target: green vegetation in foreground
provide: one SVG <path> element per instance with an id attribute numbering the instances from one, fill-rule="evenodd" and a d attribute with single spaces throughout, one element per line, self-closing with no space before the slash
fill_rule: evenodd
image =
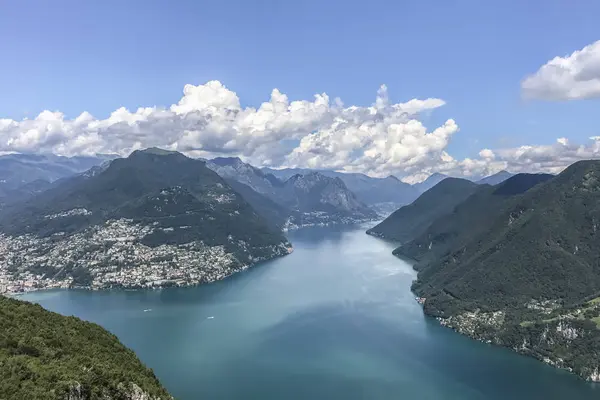
<path id="1" fill-rule="evenodd" d="M 119 342 L 118 338 L 95 324 L 86 322 L 74 317 L 66 317 L 48 311 L 37 305 L 0 296 L 0 400 L 52 400 L 56 399 L 99 400 L 128 400 L 143 393 L 147 395 L 144 399 L 161 400 L 171 398 L 152 372 L 140 362 L 134 353 Z"/>

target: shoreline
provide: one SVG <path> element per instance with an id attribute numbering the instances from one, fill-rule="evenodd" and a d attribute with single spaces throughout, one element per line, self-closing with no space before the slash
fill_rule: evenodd
<path id="1" fill-rule="evenodd" d="M 417 296 L 415 292 L 411 290 L 411 292 L 415 297 L 415 301 L 421 306 L 423 314 L 428 318 L 435 319 L 439 325 L 465 337 L 495 347 L 507 349 L 516 354 L 534 359 L 549 366 L 569 373 L 586 382 L 594 384 L 600 384 L 600 367 L 597 366 L 590 374 L 586 375 L 579 371 L 574 370 L 572 366 L 566 364 L 562 359 L 550 358 L 553 354 L 549 354 L 545 357 L 538 353 L 536 349 L 528 347 L 513 347 L 500 341 L 497 337 L 493 336 L 478 335 L 474 332 L 471 333 L 461 330 L 460 326 L 452 324 L 452 317 L 444 318 L 427 313 L 424 306 L 427 298 Z M 546 330 L 550 326 L 546 323 Z M 503 313 L 503 311 L 498 311 L 498 313 Z"/>
<path id="2" fill-rule="evenodd" d="M 38 292 L 46 292 L 54 290 L 68 290 L 103 291 L 128 291 L 149 290 L 156 291 L 168 288 L 182 288 L 193 287 L 225 280 L 237 274 L 252 268 L 257 267 L 266 262 L 292 254 L 294 249 L 290 242 L 290 247 L 287 248 L 288 252 L 285 254 L 277 254 L 267 259 L 262 259 L 250 264 L 246 264 L 230 273 L 213 280 L 199 281 L 191 281 L 185 284 L 176 284 L 174 279 L 164 283 L 175 283 L 173 284 L 165 284 L 142 286 L 121 286 L 117 285 L 109 286 L 78 286 L 50 287 L 32 288 L 22 291 L 0 293 L 1 296 L 12 298 L 18 298 L 25 295 Z"/>
<path id="3" fill-rule="evenodd" d="M 505 348 L 516 354 L 534 359 L 551 367 L 570 373 L 585 382 L 596 384 L 600 384 L 600 365 L 593 369 L 588 373 L 577 371 L 572 366 L 568 365 L 554 354 L 550 353 L 545 356 L 541 354 L 535 348 L 527 347 L 513 347 L 501 341 L 493 335 L 487 336 L 473 332 L 471 333 L 461 330 L 459 325 L 458 327 L 451 323 L 452 317 L 444 318 L 428 314 L 425 309 L 426 298 L 420 296 L 411 289 L 409 289 L 415 300 L 421 306 L 423 314 L 428 318 L 435 319 L 440 326 L 450 329 L 458 334 L 462 335 L 476 341 L 501 348 Z M 420 272 L 414 266 L 419 262 L 399 252 L 398 253 L 392 252 L 392 255 L 410 264 L 413 271 Z M 389 241 L 391 240 L 368 231 L 367 234 L 382 240 Z M 545 324 L 545 328 L 549 329 L 549 324 Z M 505 311 L 499 311 L 501 314 Z M 524 341 L 527 338 L 523 337 Z"/>
<path id="4" fill-rule="evenodd" d="M 440 326 L 451 330 L 470 339 L 495 347 L 507 349 L 516 354 L 534 359 L 553 368 L 565 371 L 583 381 L 594 384 L 600 384 L 600 371 L 597 367 L 594 373 L 588 376 L 579 373 L 569 366 L 561 363 L 548 357 L 541 357 L 534 351 L 530 349 L 517 349 L 501 343 L 496 343 L 491 339 L 487 339 L 466 333 L 459 330 L 459 328 L 447 324 L 443 321 L 449 320 L 447 318 L 435 317 L 424 312 L 423 313 L 425 316 L 436 320 Z"/>

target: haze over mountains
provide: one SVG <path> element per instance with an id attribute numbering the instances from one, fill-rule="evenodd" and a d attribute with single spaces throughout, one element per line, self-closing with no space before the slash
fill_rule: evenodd
<path id="1" fill-rule="evenodd" d="M 31 195 L 38 193 L 50 187 L 52 182 L 75 174 L 84 172 L 93 167 L 115 158 L 115 156 L 105 155 L 94 157 L 65 157 L 49 154 L 45 155 L 33 154 L 9 154 L 0 156 L 0 209 L 8 202 L 20 201 Z"/>
<path id="2" fill-rule="evenodd" d="M 295 174 L 284 180 L 280 179 L 269 173 L 242 162 L 239 158 L 217 158 L 207 162 L 207 166 L 225 178 L 238 181 L 283 208 L 288 216 L 285 228 L 291 227 L 342 222 L 347 223 L 376 219 L 376 213 L 365 204 L 345 185 L 344 181 L 337 176 L 333 177 L 321 172 L 304 170 L 304 174 Z"/>
<path id="3" fill-rule="evenodd" d="M 406 204 L 414 200 L 419 193 L 417 189 L 411 185 L 403 182 L 391 175 L 385 178 L 378 178 L 370 177 L 364 174 L 356 173 L 344 173 L 326 170 L 315 170 L 299 168 L 283 169 L 278 169 L 262 168 L 263 171 L 271 174 L 283 180 L 287 180 L 292 176 L 297 174 L 304 175 L 314 172 L 317 172 L 329 177 L 341 179 L 348 188 L 363 202 L 371 206 L 375 206 L 388 203 L 399 204 Z"/>
<path id="4" fill-rule="evenodd" d="M 556 366 L 568 369 L 589 380 L 600 381 L 600 254 L 597 250 L 600 192 L 600 161 L 583 161 L 573 164 L 557 176 L 545 174 L 517 174 L 493 186 L 484 183 L 479 185 L 461 179 L 446 179 L 426 192 L 410 205 L 403 207 L 368 232 L 398 241 L 400 245 L 393 253 L 414 259 L 419 278 L 412 285 L 427 314 L 437 317 L 442 324 L 477 339 L 508 347 Z M 491 177 L 487 182 L 493 182 L 499 177 Z M 499 180 L 508 175 L 502 172 Z"/>

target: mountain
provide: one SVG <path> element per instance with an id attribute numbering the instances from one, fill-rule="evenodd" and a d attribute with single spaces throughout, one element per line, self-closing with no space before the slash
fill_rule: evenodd
<path id="1" fill-rule="evenodd" d="M 403 182 L 391 175 L 385 178 L 378 178 L 372 177 L 359 173 L 345 173 L 328 170 L 316 170 L 296 168 L 279 170 L 267 168 L 261 170 L 285 181 L 295 175 L 307 175 L 311 173 L 317 172 L 328 177 L 341 179 L 349 190 L 354 193 L 359 200 L 384 215 L 386 215 L 403 205 L 409 204 L 417 198 L 420 193 L 416 188 L 409 184 Z"/>
<path id="2" fill-rule="evenodd" d="M 285 181 L 295 175 L 304 175 L 313 172 L 323 172 L 324 170 L 319 169 L 297 168 L 287 168 L 277 169 L 265 167 L 261 168 L 264 173 L 272 175 L 282 181 Z"/>
<path id="3" fill-rule="evenodd" d="M 468 180 L 456 178 L 445 178 L 424 193 L 412 203 L 397 210 L 379 224 L 367 231 L 368 234 L 404 243 L 420 235 L 438 218 L 449 213 L 459 204 L 476 191 L 478 185 Z"/>
<path id="4" fill-rule="evenodd" d="M 287 212 L 286 221 L 283 226 L 287 229 L 310 225 L 319 225 L 333 223 L 349 223 L 376 218 L 376 214 L 367 206 L 360 201 L 346 186 L 340 178 L 327 176 L 320 172 L 311 171 L 303 175 L 297 174 L 284 181 L 282 181 L 273 175 L 243 162 L 238 158 L 218 158 L 207 161 L 207 166 L 230 181 L 234 180 L 246 186 L 244 187 L 236 186 L 238 190 L 255 209 L 277 226 L 281 225 L 281 216 Z M 248 189 L 255 191 L 259 196 L 250 193 Z M 280 207 L 273 207 L 271 203 L 276 203 Z M 271 201 L 263 201 L 266 197 Z"/>
<path id="5" fill-rule="evenodd" d="M 270 198 L 256 191 L 249 186 L 234 179 L 225 179 L 229 186 L 230 186 L 246 200 L 253 208 L 260 215 L 276 229 L 281 230 L 285 226 L 287 221 L 293 213 L 291 210 L 277 203 Z"/>
<path id="6" fill-rule="evenodd" d="M 4 187 L 12 189 L 32 181 L 43 180 L 50 182 L 85 171 L 96 165 L 100 164 L 116 157 L 109 155 L 105 155 L 94 157 L 68 157 L 58 156 L 50 154 L 46 155 L 32 154 L 9 154 L 0 156 L 0 190 Z"/>
<path id="7" fill-rule="evenodd" d="M 152 371 L 141 363 L 132 351 L 123 346 L 116 337 L 99 326 L 73 317 L 67 317 L 44 310 L 41 306 L 0 296 L 0 383 L 0 398 L 8 400 L 37 399 L 65 399 L 74 400 L 95 399 L 118 400 L 138 400 L 143 399 L 164 400 L 173 399 L 162 386 Z"/>
<path id="8" fill-rule="evenodd" d="M 277 190 L 283 186 L 283 182 L 271 174 L 266 173 L 255 167 L 242 161 L 236 157 L 226 158 L 220 157 L 207 161 L 207 167 L 211 169 L 224 178 L 233 179 L 248 186 L 255 191 L 261 194 L 271 197 L 276 197 Z"/>
<path id="9" fill-rule="evenodd" d="M 404 256 L 419 261 L 415 266 L 416 270 L 431 261 L 448 254 L 452 249 L 459 248 L 487 229 L 489 225 L 503 209 L 505 203 L 514 196 L 521 194 L 539 184 L 551 179 L 554 175 L 544 174 L 518 174 L 495 186 L 484 184 L 480 185 L 466 200 L 456 206 L 452 211 L 438 218 L 418 236 L 394 250 L 394 254 Z"/>
<path id="10" fill-rule="evenodd" d="M 19 186 L 13 187 L 0 185 L 0 209 L 4 208 L 5 206 L 9 204 L 23 201 L 33 196 L 46 190 L 52 186 L 51 182 L 41 179 L 30 181 Z"/>
<path id="11" fill-rule="evenodd" d="M 389 176 L 385 178 L 377 178 L 357 173 L 342 173 L 330 171 L 325 171 L 321 174 L 331 177 L 341 179 L 349 190 L 353 192 L 360 201 L 381 211 L 386 215 L 403 205 L 409 204 L 419 196 L 418 190 L 411 185 L 403 182 L 393 176 Z"/>
<path id="12" fill-rule="evenodd" d="M 447 175 L 439 173 L 434 173 L 423 181 L 419 183 L 414 184 L 413 186 L 419 193 L 423 193 L 430 189 L 448 177 Z"/>
<path id="13" fill-rule="evenodd" d="M 340 178 L 332 178 L 324 175 L 318 172 L 312 172 L 305 175 L 296 175 L 284 182 L 282 194 L 282 200 L 287 207 L 302 212 L 325 212 L 333 214 L 338 213 L 361 217 L 366 219 L 371 218 L 375 218 L 376 214 L 357 198 L 355 194 L 349 190 Z"/>
<path id="14" fill-rule="evenodd" d="M 504 170 L 503 170 L 499 172 L 489 176 L 483 178 L 477 181 L 476 183 L 481 184 L 496 185 L 508 179 L 514 175 Z"/>
<path id="15" fill-rule="evenodd" d="M 600 211 L 600 161 L 583 161 L 571 165 L 560 174 L 521 193 L 509 184 L 515 177 L 498 186 L 501 195 L 512 195 L 471 237 L 457 243 L 446 253 L 422 266 L 412 289 L 423 299 L 425 313 L 438 317 L 443 324 L 475 338 L 511 348 L 519 352 L 533 356 L 555 366 L 568 369 L 589 380 L 600 381 L 600 254 L 598 250 Z"/>
<path id="16" fill-rule="evenodd" d="M 257 214 L 247 201 L 201 161 L 189 158 L 180 153 L 154 149 L 133 152 L 128 158 L 114 160 L 105 168 L 99 168 L 66 180 L 22 203 L 10 205 L 0 212 L 0 247 L 5 255 L 0 260 L 0 279 L 4 270 L 14 290 L 33 280 L 36 285 L 52 286 L 131 287 L 193 284 L 221 279 L 259 261 L 286 254 L 292 249 L 285 237 Z"/>

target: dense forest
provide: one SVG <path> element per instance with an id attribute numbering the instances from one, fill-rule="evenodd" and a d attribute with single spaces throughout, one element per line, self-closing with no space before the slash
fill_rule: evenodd
<path id="1" fill-rule="evenodd" d="M 486 229 L 454 247 L 446 254 L 422 267 L 414 289 L 425 297 L 440 295 L 449 296 L 468 309 L 470 303 L 485 309 L 523 305 L 532 299 L 557 301 L 566 304 L 576 303 L 600 290 L 600 253 L 597 246 L 600 239 L 598 228 L 600 217 L 600 161 L 586 161 L 576 163 L 554 178 L 536 186 L 520 195 L 510 197 L 502 204 L 498 205 L 499 210 L 489 222 Z"/>
<path id="2" fill-rule="evenodd" d="M 41 306 L 0 296 L 0 400 L 63 400 L 67 398 L 81 400 L 130 400 L 137 395 L 146 394 L 148 399 L 172 399 L 151 371 L 139 361 L 133 352 L 122 345 L 116 337 L 97 325 L 82 321 L 74 317 L 67 317 L 44 310 Z"/>
<path id="3" fill-rule="evenodd" d="M 422 194 L 419 198 L 409 205 L 403 207 L 394 212 L 379 224 L 366 232 L 369 234 L 404 243 L 417 236 L 421 233 L 433 222 L 437 219 L 449 213 L 459 204 L 471 195 L 479 187 L 477 184 L 465 179 L 451 178 L 446 178 L 432 188 Z"/>
<path id="4" fill-rule="evenodd" d="M 446 256 L 454 249 L 461 248 L 482 233 L 486 231 L 491 223 L 503 212 L 503 208 L 511 197 L 521 194 L 538 184 L 551 179 L 554 175 L 544 174 L 517 174 L 495 186 L 481 184 L 474 193 L 448 213 L 435 220 L 423 232 L 394 250 L 394 254 L 401 255 L 418 261 L 415 267 L 417 271 L 429 263 Z"/>
<path id="5" fill-rule="evenodd" d="M 414 292 L 423 299 L 425 312 L 440 319 L 442 324 L 475 338 L 508 347 L 556 366 L 568 369 L 587 379 L 600 380 L 600 250 L 600 161 L 582 161 L 572 165 L 557 176 L 519 174 L 495 186 L 481 185 L 462 201 L 437 217 L 410 237 L 404 230 L 417 219 L 408 211 L 398 210 L 402 217 L 395 220 L 396 231 L 402 233 L 403 243 L 394 253 L 415 259 L 418 276 L 413 285 Z M 429 198 L 427 202 L 435 210 L 436 198 Z M 417 199 L 412 208 L 424 201 Z"/>

